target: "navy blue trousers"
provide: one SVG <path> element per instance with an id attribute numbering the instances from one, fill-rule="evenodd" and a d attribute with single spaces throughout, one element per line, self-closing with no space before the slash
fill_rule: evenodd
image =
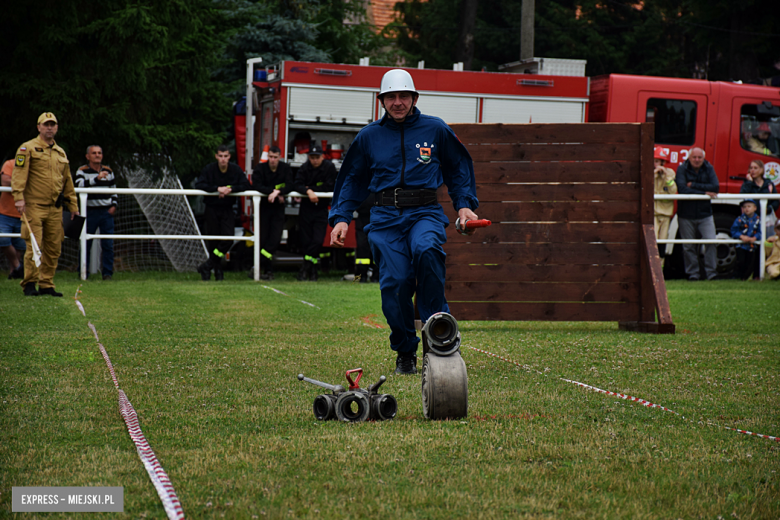
<path id="1" fill-rule="evenodd" d="M 390 340 L 392 350 L 399 352 L 416 352 L 419 341 L 414 324 L 415 316 L 413 298 L 416 291 L 418 311 L 423 324 L 433 313 L 450 311 L 445 296 L 445 254 L 442 246 L 446 241 L 445 227 L 447 220 L 440 205 L 414 208 L 375 207 L 372 211 L 370 224 L 366 227 L 374 260 L 380 267 L 380 285 L 383 312 L 391 329 Z"/>
<path id="2" fill-rule="evenodd" d="M 86 225 L 88 234 L 95 234 L 98 228 L 100 229 L 100 234 L 110 235 L 114 234 L 114 217 L 108 212 L 109 208 L 105 207 L 92 207 L 87 209 L 87 218 Z M 113 239 L 101 239 L 101 250 L 102 254 L 101 265 L 101 274 L 104 276 L 113 275 L 114 256 Z M 90 253 L 93 240 L 87 240 L 87 261 L 89 265 Z M 89 274 L 89 267 L 87 271 Z"/>

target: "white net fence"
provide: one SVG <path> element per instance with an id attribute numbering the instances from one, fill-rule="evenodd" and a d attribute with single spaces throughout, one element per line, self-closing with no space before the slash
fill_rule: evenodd
<path id="1" fill-rule="evenodd" d="M 127 195 L 119 194 L 114 234 L 200 235 L 196 220 L 185 195 Z M 114 239 L 115 258 L 114 263 L 114 272 L 163 271 L 193 272 L 208 256 L 202 240 L 136 240 Z M 178 177 L 168 174 L 156 179 L 144 169 L 125 173 L 130 188 L 151 188 L 182 189 Z M 65 238 L 59 263 L 59 270 L 78 272 L 79 260 L 79 241 Z M 93 244 L 93 258 L 98 257 L 96 262 L 90 261 L 90 271 L 100 266 L 99 253 L 99 240 Z M 0 271 L 8 271 L 8 263 L 4 255 L 0 255 Z"/>

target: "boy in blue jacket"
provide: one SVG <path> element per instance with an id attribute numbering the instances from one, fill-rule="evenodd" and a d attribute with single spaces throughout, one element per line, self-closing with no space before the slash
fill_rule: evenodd
<path id="1" fill-rule="evenodd" d="M 740 203 L 743 213 L 734 222 L 731 228 L 731 237 L 743 241 L 736 247 L 737 257 L 737 267 L 735 276 L 743 280 L 747 280 L 754 274 L 756 278 L 760 278 L 758 247 L 755 242 L 761 242 L 762 236 L 759 217 L 756 213 L 757 209 L 757 203 L 752 199 L 746 199 Z"/>

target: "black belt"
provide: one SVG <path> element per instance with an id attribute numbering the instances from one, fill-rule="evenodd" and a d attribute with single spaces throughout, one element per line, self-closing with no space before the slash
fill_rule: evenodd
<path id="1" fill-rule="evenodd" d="M 381 206 L 393 206 L 397 208 L 408 207 L 416 207 L 433 204 L 437 203 L 437 190 L 431 189 L 411 189 L 391 188 L 376 193 L 376 200 L 374 205 Z"/>

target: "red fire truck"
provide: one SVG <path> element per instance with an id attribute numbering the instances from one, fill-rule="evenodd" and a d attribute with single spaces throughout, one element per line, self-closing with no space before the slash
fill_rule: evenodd
<path id="1" fill-rule="evenodd" d="M 761 159 L 765 164 L 766 178 L 780 184 L 780 90 L 773 87 L 701 80 L 635 76 L 614 74 L 592 78 L 584 77 L 584 61 L 578 75 L 572 75 L 572 67 L 555 67 L 556 61 L 565 64 L 578 60 L 547 60 L 546 74 L 478 72 L 420 69 L 411 71 L 421 96 L 418 105 L 424 113 L 438 116 L 450 123 L 655 122 L 655 141 L 670 150 L 670 167 L 674 169 L 686 160 L 691 147 L 701 147 L 718 174 L 722 193 L 738 193 L 751 159 Z M 243 158 L 244 142 L 254 165 L 259 159 L 259 152 L 266 145 L 277 145 L 293 168 L 301 165 L 310 141 L 321 143 L 337 167 L 348 146 L 363 126 L 382 117 L 383 111 L 376 98 L 381 77 L 390 68 L 369 66 L 286 61 L 251 71 L 253 80 L 248 90 L 249 140 L 239 131 L 240 120 L 236 124 L 240 165 L 250 163 Z M 726 238 L 731 224 L 740 211 L 737 203 L 715 199 L 715 220 L 719 236 Z M 734 247 L 720 246 L 718 250 L 719 271 L 724 274 L 731 271 L 736 257 Z M 769 136 L 757 150 L 759 131 L 769 129 Z M 673 221 L 669 236 L 675 236 L 677 224 Z M 671 269 L 680 262 L 666 262 Z"/>

